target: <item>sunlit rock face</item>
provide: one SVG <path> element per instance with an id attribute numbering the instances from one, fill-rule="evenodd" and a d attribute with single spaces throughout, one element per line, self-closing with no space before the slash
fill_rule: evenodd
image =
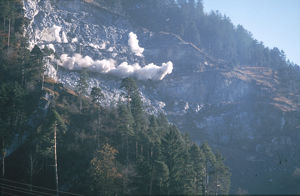
<path id="1" fill-rule="evenodd" d="M 299 81 L 294 81 L 288 77 L 284 77 L 276 70 L 270 67 L 231 65 L 222 60 L 208 56 L 205 52 L 170 32 L 154 32 L 149 29 L 142 28 L 132 23 L 128 18 L 105 9 L 91 0 L 62 0 L 58 1 L 48 0 L 24 0 L 25 17 L 30 21 L 25 32 L 29 39 L 29 47 L 33 48 L 35 44 L 42 48 L 47 47 L 56 53 L 46 59 L 46 74 L 62 83 L 67 87 L 75 89 L 79 78 L 78 70 L 86 67 L 89 71 L 89 90 L 95 86 L 100 86 L 104 92 L 105 98 L 102 104 L 106 106 L 112 106 L 123 100 L 122 92 L 119 88 L 121 79 L 128 76 L 135 77 L 138 81 L 147 112 L 152 113 L 164 112 L 170 121 L 177 125 L 183 131 L 189 133 L 193 141 L 201 144 L 206 141 L 216 149 L 222 152 L 232 173 L 232 193 L 236 193 L 239 188 L 247 191 L 252 194 L 257 193 L 294 193 L 296 189 L 292 182 L 297 182 L 297 172 L 300 167 L 300 154 L 299 150 L 300 130 L 300 115 L 299 111 L 300 95 L 300 86 Z"/>

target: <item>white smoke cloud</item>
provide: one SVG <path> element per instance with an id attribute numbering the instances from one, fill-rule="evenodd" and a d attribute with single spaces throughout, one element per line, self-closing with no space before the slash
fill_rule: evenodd
<path id="1" fill-rule="evenodd" d="M 164 63 L 160 66 L 156 65 L 153 63 L 143 66 L 137 63 L 132 64 L 128 64 L 128 62 L 122 62 L 121 64 L 117 64 L 116 60 L 110 59 L 95 60 L 88 56 L 83 56 L 77 53 L 72 56 L 68 56 L 67 54 L 62 54 L 59 61 L 57 61 L 58 65 L 70 70 L 80 70 L 86 68 L 91 71 L 100 73 L 105 74 L 110 74 L 121 78 L 130 77 L 134 77 L 140 80 L 161 80 L 167 75 L 172 73 L 173 68 L 173 64 L 171 61 Z M 132 52 L 137 56 L 143 56 L 144 48 L 139 47 L 139 40 L 137 39 L 137 35 L 130 31 L 129 35 L 128 44 Z M 88 45 L 92 47 L 98 49 L 106 48 L 106 43 L 104 42 L 101 46 L 93 44 Z M 107 51 L 113 52 L 115 48 L 111 46 Z M 77 38 L 72 40 L 72 42 L 78 42 Z M 66 38 L 62 38 L 65 40 Z"/>
<path id="2" fill-rule="evenodd" d="M 148 64 L 143 67 L 136 63 L 131 65 L 126 62 L 120 63 L 122 64 L 117 65 L 115 60 L 111 59 L 94 60 L 88 56 L 83 57 L 83 56 L 79 54 L 75 54 L 74 56 L 70 57 L 66 54 L 62 54 L 58 63 L 59 65 L 67 69 L 72 70 L 79 70 L 85 68 L 89 69 L 90 71 L 107 74 L 111 74 L 122 78 L 129 77 L 135 77 L 139 80 L 145 80 L 149 79 L 154 80 L 162 80 L 167 74 L 171 74 L 173 69 L 173 64 L 171 61 L 164 63 L 160 66 L 158 66 L 152 63 Z"/>
<path id="3" fill-rule="evenodd" d="M 162 66 L 158 66 L 152 63 L 149 64 L 143 67 L 141 67 L 138 69 L 136 69 L 136 77 L 140 80 L 145 80 L 149 79 L 156 80 L 162 80 L 167 74 L 171 74 L 173 69 L 173 63 L 170 61 L 166 63 L 162 63 Z"/>
<path id="4" fill-rule="evenodd" d="M 60 58 L 60 60 L 59 65 L 64 67 L 70 70 L 79 70 L 83 68 L 88 68 L 92 65 L 95 64 L 94 60 L 90 57 L 88 56 L 82 57 L 82 55 L 78 54 L 76 54 L 72 57 L 70 57 L 66 54 L 62 54 Z"/>
<path id="5" fill-rule="evenodd" d="M 131 50 L 136 56 L 140 56 L 141 57 L 143 56 L 144 48 L 141 48 L 139 45 L 139 40 L 137 39 L 137 35 L 135 33 L 131 32 L 130 31 L 129 36 L 128 44 Z"/>

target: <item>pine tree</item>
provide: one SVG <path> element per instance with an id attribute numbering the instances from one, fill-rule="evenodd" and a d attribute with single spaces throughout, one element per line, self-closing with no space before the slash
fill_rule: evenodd
<path id="1" fill-rule="evenodd" d="M 88 84 L 87 79 L 88 81 L 88 73 L 86 69 L 84 69 L 80 71 L 80 76 L 79 80 L 77 84 L 77 90 L 79 94 L 80 107 L 79 109 L 81 114 L 82 110 L 82 102 L 83 96 L 87 94 Z"/>
<path id="2" fill-rule="evenodd" d="M 53 131 L 53 139 L 54 143 L 53 147 L 54 161 L 55 175 L 56 193 L 57 196 L 59 195 L 59 184 L 58 167 L 57 150 L 57 129 L 60 128 L 60 130 L 65 131 L 66 129 L 65 125 L 63 121 L 63 120 L 59 114 L 55 109 L 56 108 L 52 108 L 51 111 L 49 118 L 50 127 Z"/>
<path id="3" fill-rule="evenodd" d="M 137 174 L 135 177 L 134 182 L 135 180 L 136 194 L 137 194 L 141 195 L 146 193 L 148 194 L 150 190 L 151 177 L 152 169 L 150 162 L 146 160 L 146 158 L 142 156 L 139 156 L 137 161 L 136 164 L 136 170 Z"/>
<path id="4" fill-rule="evenodd" d="M 167 195 L 168 193 L 168 189 L 169 175 L 169 169 L 165 162 L 157 160 L 158 161 L 154 161 L 152 179 L 153 177 L 152 188 L 150 185 L 151 191 L 151 193 L 154 195 Z M 150 193 L 149 195 L 151 195 Z"/>
<path id="5" fill-rule="evenodd" d="M 121 103 L 118 107 L 118 123 L 117 121 L 119 131 L 121 136 L 121 150 L 122 154 L 121 159 L 125 160 L 126 169 L 124 170 L 123 183 L 123 192 L 124 194 L 128 194 L 128 190 L 129 178 L 128 174 L 129 172 L 129 160 L 131 153 L 129 147 L 130 149 L 130 139 L 134 134 L 133 127 L 134 121 L 128 105 L 122 104 Z"/>
<path id="6" fill-rule="evenodd" d="M 147 123 L 145 115 L 143 108 L 143 105 L 138 88 L 134 79 L 130 78 L 126 78 L 122 80 L 120 88 L 122 88 L 126 90 L 127 94 L 127 102 L 130 108 L 132 115 L 134 119 L 134 125 L 133 127 L 135 132 L 136 144 L 135 150 L 136 152 L 136 159 L 138 158 L 139 152 L 139 147 L 143 148 L 143 144 L 139 144 L 142 146 L 139 146 L 138 140 L 141 135 L 144 135 L 145 130 L 146 132 Z"/>
<path id="7" fill-rule="evenodd" d="M 99 105 L 104 98 L 104 94 L 102 92 L 101 88 L 97 87 L 93 87 L 91 91 L 91 96 L 93 104 L 94 103 L 98 103 Z"/>
<path id="8" fill-rule="evenodd" d="M 15 134 L 21 133 L 20 127 L 21 129 L 23 122 L 21 117 L 23 112 L 24 96 L 24 89 L 22 89 L 20 85 L 16 82 L 9 82 L 0 84 L 0 106 L 1 110 L 0 115 L 0 128 L 1 142 L 0 140 L 1 145 L 2 171 L 2 176 L 5 177 L 5 167 L 6 149 L 11 143 L 15 139 Z"/>
<path id="9" fill-rule="evenodd" d="M 101 110 L 101 105 L 100 105 L 104 98 L 104 94 L 102 93 L 101 88 L 97 87 L 93 87 L 90 96 L 91 94 L 92 103 L 96 104 L 96 111 L 97 115 L 96 119 L 97 123 L 96 128 L 96 136 L 97 144 L 99 147 L 100 143 L 100 133 L 101 119 L 101 115 L 100 113 L 102 109 Z"/>
<path id="10" fill-rule="evenodd" d="M 204 181 L 202 189 L 203 191 L 202 195 L 210 195 L 214 193 L 213 191 L 215 187 L 213 185 L 211 178 L 211 176 L 214 172 L 214 166 L 216 162 L 216 158 L 214 154 L 211 149 L 207 143 L 204 143 L 201 147 L 201 149 L 205 157 L 204 168 Z"/>
<path id="11" fill-rule="evenodd" d="M 126 94 L 128 104 L 130 105 L 131 111 L 135 119 L 135 120 L 139 118 L 138 116 L 142 114 L 143 114 L 143 106 L 138 88 L 134 79 L 130 78 L 126 78 L 122 80 L 120 88 L 122 89 L 122 88 L 126 90 L 127 96 Z"/>
<path id="12" fill-rule="evenodd" d="M 220 153 L 218 151 L 215 156 L 216 156 L 216 161 L 214 167 L 213 177 L 214 189 L 215 192 L 214 195 L 224 195 L 228 194 L 230 186 L 230 175 L 229 168 L 227 168 L 224 164 L 224 159 Z"/>
<path id="13" fill-rule="evenodd" d="M 184 162 L 183 152 L 184 152 L 183 142 L 181 137 L 176 127 L 171 126 L 165 136 L 162 139 L 162 153 L 163 159 L 168 167 L 169 171 L 168 184 L 168 194 L 183 194 L 184 188 L 184 183 L 182 178 Z"/>
<path id="14" fill-rule="evenodd" d="M 193 143 L 189 151 L 193 165 L 194 177 L 194 181 L 195 185 L 194 187 L 193 194 L 198 195 L 202 194 L 203 192 L 202 188 L 204 183 L 203 178 L 204 180 L 204 174 L 205 176 L 204 169 L 205 157 L 198 145 L 194 144 Z"/>
<path id="15" fill-rule="evenodd" d="M 119 193 L 120 191 L 119 181 L 120 181 L 122 176 L 121 175 L 117 168 L 115 163 L 118 152 L 115 148 L 108 144 L 104 144 L 101 149 L 98 150 L 93 158 L 90 163 L 91 167 L 90 168 L 91 174 L 93 177 L 93 182 L 90 187 L 93 193 L 97 195 L 114 195 Z"/>
<path id="16" fill-rule="evenodd" d="M 37 45 L 35 45 L 35 46 L 30 53 L 30 57 L 29 62 L 25 68 L 25 76 L 28 80 L 26 84 L 27 84 L 27 88 L 34 90 L 36 87 L 37 84 L 40 87 L 44 86 L 43 85 L 44 70 L 43 65 L 43 60 L 44 56 L 43 53 Z"/>

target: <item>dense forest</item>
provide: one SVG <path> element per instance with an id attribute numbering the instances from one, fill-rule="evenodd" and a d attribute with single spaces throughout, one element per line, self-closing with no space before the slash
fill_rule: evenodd
<path id="1" fill-rule="evenodd" d="M 187 135 L 183 135 L 175 126 L 169 123 L 163 114 L 155 116 L 147 114 L 144 110 L 139 90 L 134 80 L 130 78 L 123 79 L 119 86 L 123 91 L 127 101 L 119 103 L 117 107 L 106 108 L 101 106 L 103 95 L 100 88 L 93 88 L 91 92 L 87 91 L 87 78 L 89 73 L 85 70 L 81 71 L 76 92 L 66 88 L 49 78 L 44 78 L 44 57 L 52 52 L 35 46 L 31 52 L 27 48 L 27 41 L 23 34 L 23 27 L 26 23 L 22 9 L 22 0 L 1 0 L 0 5 L 0 124 L 1 167 L 0 190 L 2 195 L 72 195 L 76 194 L 89 195 L 125 195 L 129 194 L 148 195 L 173 195 L 178 194 L 195 195 L 228 194 L 230 187 L 230 170 L 224 165 L 221 153 L 214 153 L 207 143 L 199 145 L 192 142 Z M 127 1 L 131 4 L 136 2 Z"/>

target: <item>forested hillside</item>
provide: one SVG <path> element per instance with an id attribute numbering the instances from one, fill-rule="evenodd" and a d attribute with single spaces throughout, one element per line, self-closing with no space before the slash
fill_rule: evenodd
<path id="1" fill-rule="evenodd" d="M 190 140 L 189 135 L 183 135 L 174 125 L 169 123 L 164 114 L 152 115 L 145 112 L 138 88 L 133 78 L 125 78 L 120 83 L 120 87 L 124 93 L 125 101 L 120 101 L 116 107 L 103 107 L 100 103 L 104 100 L 101 88 L 93 88 L 89 94 L 87 80 L 89 74 L 86 69 L 80 72 L 80 78 L 75 91 L 66 88 L 52 79 L 44 76 L 44 58 L 53 52 L 46 48 L 41 50 L 37 45 L 29 52 L 26 37 L 23 37 L 23 25 L 27 25 L 27 21 L 23 18 L 22 1 L 16 0 L 2 0 L 0 6 L 0 30 L 1 35 L 0 52 L 0 122 L 2 175 L 0 179 L 1 195 L 70 195 L 74 194 L 91 195 L 124 195 L 128 194 L 149 195 L 170 195 L 181 194 L 191 195 L 228 194 L 230 187 L 230 170 L 224 165 L 221 153 L 214 153 L 208 144 L 204 143 L 200 146 Z"/>
<path id="2" fill-rule="evenodd" d="M 222 14 L 217 11 L 212 11 L 210 14 L 204 13 L 202 0 L 173 0 L 161 1 L 157 0 L 149 1 L 132 0 L 126 1 L 116 0 L 112 1 L 98 0 L 86 1 L 92 2 L 115 12 L 125 15 L 133 20 L 135 24 L 142 26 L 156 32 L 171 32 L 180 36 L 185 40 L 194 44 L 198 47 L 205 50 L 211 56 L 228 61 L 233 65 L 239 64 L 242 65 L 256 65 L 271 66 L 278 69 L 283 68 L 290 67 L 294 72 L 296 69 L 299 74 L 299 67 L 290 62 L 286 59 L 284 51 L 277 48 L 270 49 L 264 46 L 263 42 L 254 39 L 251 33 L 245 29 L 242 25 L 234 26 L 228 16 Z"/>
<path id="3" fill-rule="evenodd" d="M 1 174 L 0 187 L 3 195 L 57 195 L 75 195 L 120 195 L 124 194 L 169 195 L 247 194 L 299 194 L 300 170 L 300 68 L 285 57 L 284 51 L 277 48 L 268 48 L 260 41 L 256 40 L 242 25 L 234 26 L 228 17 L 216 12 L 204 13 L 202 0 L 15 0 L 0 0 L 0 124 Z"/>

